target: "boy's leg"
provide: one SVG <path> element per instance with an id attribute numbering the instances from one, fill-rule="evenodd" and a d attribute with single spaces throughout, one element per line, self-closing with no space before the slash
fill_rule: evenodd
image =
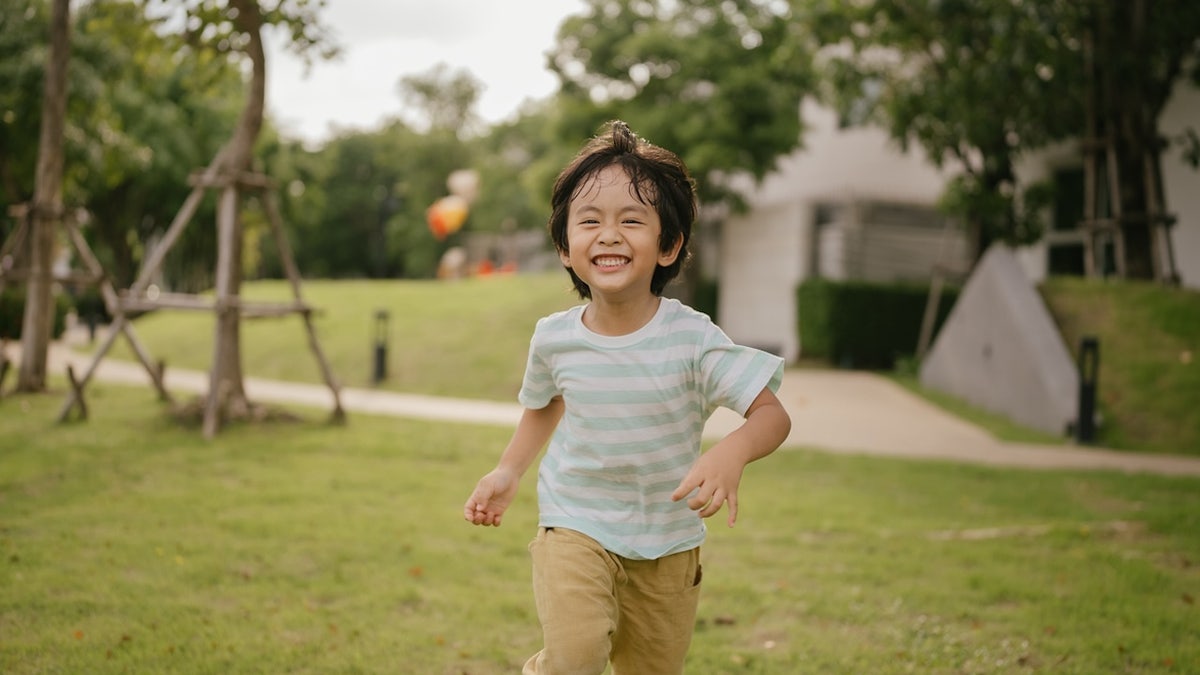
<path id="1" fill-rule="evenodd" d="M 617 588 L 620 617 L 613 645 L 612 662 L 614 675 L 634 675 L 644 673 L 663 675 L 683 672 L 683 666 L 693 632 L 700 591 L 701 572 L 698 548 L 657 559 L 645 561 L 621 559 L 628 581 Z"/>
<path id="2" fill-rule="evenodd" d="M 617 620 L 616 586 L 621 582 L 621 570 L 611 554 L 586 535 L 563 528 L 541 529 L 529 547 L 533 563 L 533 583 L 536 606 L 544 637 L 544 648 L 524 665 L 523 674 L 530 675 L 570 674 L 574 675 L 601 674 L 607 667 Z"/>

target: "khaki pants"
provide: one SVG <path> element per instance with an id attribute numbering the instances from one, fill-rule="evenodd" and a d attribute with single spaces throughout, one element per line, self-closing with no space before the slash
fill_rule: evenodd
<path id="1" fill-rule="evenodd" d="M 655 560 L 632 560 L 610 553 L 589 537 L 564 528 L 541 528 L 529 547 L 532 558 L 535 602 L 544 637 L 544 648 L 528 660 L 522 672 L 526 675 L 600 675 L 611 660 L 613 675 L 667 675 L 681 672 L 694 628 L 700 588 L 699 547 Z"/>

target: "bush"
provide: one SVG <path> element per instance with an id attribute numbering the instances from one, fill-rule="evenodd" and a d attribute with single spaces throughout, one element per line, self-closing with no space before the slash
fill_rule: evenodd
<path id="1" fill-rule="evenodd" d="M 99 290 L 93 287 L 84 290 L 77 294 L 74 300 L 75 311 L 80 321 L 86 322 L 92 316 L 97 324 L 111 324 L 111 316 L 109 315 L 102 296 Z"/>
<path id="2" fill-rule="evenodd" d="M 859 281 L 839 282 L 815 279 L 804 282 L 798 289 L 798 309 L 799 331 L 803 356 L 828 360 L 836 366 L 866 369 L 892 369 L 898 360 L 915 355 L 929 290 L 928 284 L 902 283 L 887 284 Z M 943 287 L 934 332 L 941 326 L 957 298 L 958 288 Z"/>
<path id="3" fill-rule="evenodd" d="M 692 304 L 693 308 L 706 314 L 716 322 L 717 316 L 717 311 L 718 283 L 714 280 L 699 280 L 694 289 L 693 300 Z"/>
<path id="4" fill-rule="evenodd" d="M 6 288 L 0 294 L 0 339 L 16 340 L 20 339 L 24 315 L 25 301 L 25 288 Z M 67 314 L 71 308 L 71 301 L 67 296 L 60 294 L 55 297 L 55 311 L 52 335 L 54 339 L 59 338 L 65 330 Z"/>

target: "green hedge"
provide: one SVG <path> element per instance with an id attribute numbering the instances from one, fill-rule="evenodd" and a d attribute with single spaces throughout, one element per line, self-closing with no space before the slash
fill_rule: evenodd
<path id="1" fill-rule="evenodd" d="M 798 316 L 802 355 L 822 359 L 841 367 L 865 369 L 893 369 L 897 360 L 915 355 L 929 290 L 928 284 L 900 283 L 885 284 L 859 281 L 839 282 L 818 279 L 805 281 L 798 289 Z M 934 334 L 944 321 L 958 296 L 958 288 L 943 287 Z"/>
<path id="2" fill-rule="evenodd" d="M 691 304 L 693 308 L 706 314 L 715 321 L 717 317 L 718 305 L 717 307 L 718 287 L 717 281 L 711 280 L 700 280 L 696 284 Z"/>
<path id="3" fill-rule="evenodd" d="M 25 296 L 25 288 L 15 288 L 9 287 L 0 292 L 0 339 L 19 340 L 24 318 Z M 54 339 L 59 338 L 65 330 L 66 322 L 66 316 L 72 305 L 70 298 L 60 293 L 56 298 L 56 307 L 52 335 Z"/>
<path id="4" fill-rule="evenodd" d="M 74 307 L 80 322 L 86 323 L 91 316 L 97 324 L 110 324 L 113 318 L 109 315 L 102 296 L 99 290 L 93 287 L 79 291 L 74 300 Z"/>

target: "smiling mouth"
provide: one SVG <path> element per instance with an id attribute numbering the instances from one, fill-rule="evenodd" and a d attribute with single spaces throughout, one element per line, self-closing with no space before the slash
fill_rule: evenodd
<path id="1" fill-rule="evenodd" d="M 614 269 L 628 264 L 629 258 L 622 256 L 606 255 L 604 256 L 598 256 L 592 259 L 593 266 L 604 268 Z"/>

